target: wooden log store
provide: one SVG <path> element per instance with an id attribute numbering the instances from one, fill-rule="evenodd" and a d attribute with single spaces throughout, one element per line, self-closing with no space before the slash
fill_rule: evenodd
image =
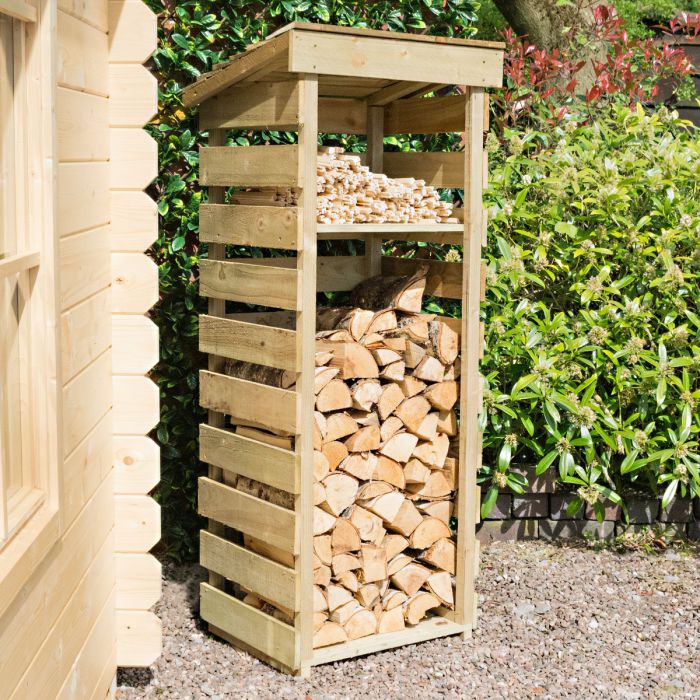
<path id="1" fill-rule="evenodd" d="M 488 112 L 484 88 L 501 85 L 503 46 L 497 43 L 294 23 L 198 80 L 184 91 L 185 106 L 201 105 L 200 126 L 209 133 L 209 145 L 200 152 L 200 179 L 210 194 L 200 213 L 200 239 L 209 244 L 209 257 L 201 263 L 201 294 L 209 299 L 208 313 L 200 318 L 200 349 L 208 355 L 208 369 L 201 372 L 200 399 L 209 416 L 200 433 L 201 458 L 210 468 L 199 484 L 199 508 L 209 525 L 201 534 L 201 562 L 210 576 L 201 586 L 201 614 L 214 633 L 283 670 L 306 676 L 312 666 L 447 635 L 470 636 L 476 613 L 474 582 L 479 563 L 475 533 L 479 504 L 475 475 L 482 457 L 478 423 L 483 398 L 478 366 L 484 343 L 478 312 L 485 279 L 480 257 L 487 223 L 481 199 L 486 170 L 483 141 Z M 463 132 L 463 149 L 451 152 L 383 152 L 385 135 Z M 461 262 L 383 256 L 382 245 L 387 239 L 463 245 Z M 234 129 L 290 131 L 299 135 L 294 145 L 226 146 L 226 132 Z M 359 156 L 317 147 L 319 133 L 367 134 L 367 152 Z M 462 301 L 461 320 L 421 313 L 422 293 Z M 320 240 L 361 240 L 361 256 L 317 255 Z M 346 309 L 317 309 L 318 292 L 351 292 Z M 463 207 L 439 199 L 439 189 L 463 189 Z M 264 257 L 232 257 L 233 245 L 261 248 Z M 227 301 L 255 306 L 249 313 L 232 313 Z"/>

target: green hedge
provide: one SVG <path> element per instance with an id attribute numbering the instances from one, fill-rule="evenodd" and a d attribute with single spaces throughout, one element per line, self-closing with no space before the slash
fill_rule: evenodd
<path id="1" fill-rule="evenodd" d="M 156 432 L 162 455 L 162 478 L 157 494 L 163 510 L 163 544 L 168 554 L 178 560 L 195 558 L 199 520 L 196 514 L 196 477 L 204 472 L 197 456 L 198 425 L 205 418 L 198 404 L 197 373 L 203 361 L 197 349 L 197 314 L 204 310 L 196 285 L 198 257 L 207 253 L 197 245 L 198 210 L 202 195 L 197 185 L 198 148 L 204 141 L 197 127 L 196 112 L 185 113 L 180 100 L 181 89 L 216 63 L 226 60 L 291 20 L 364 26 L 399 31 L 427 31 L 440 35 L 472 36 L 479 4 L 476 0 L 406 0 L 399 2 L 350 2 L 290 0 L 262 3 L 236 0 L 164 3 L 146 0 L 159 17 L 159 45 L 150 65 L 159 82 L 159 114 L 147 128 L 159 144 L 160 173 L 150 192 L 159 203 L 161 221 L 158 239 L 150 253 L 159 265 L 161 301 L 152 313 L 161 333 L 161 358 L 154 374 L 161 393 L 161 419 Z M 231 134 L 236 143 L 248 143 L 257 140 L 285 141 L 286 134 Z M 342 142 L 354 149 L 363 147 L 356 139 Z"/>

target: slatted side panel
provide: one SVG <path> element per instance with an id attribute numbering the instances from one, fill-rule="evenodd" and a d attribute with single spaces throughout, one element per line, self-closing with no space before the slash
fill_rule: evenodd
<path id="1" fill-rule="evenodd" d="M 233 641 L 282 669 L 298 669 L 296 620 L 301 617 L 300 575 L 296 562 L 301 552 L 296 503 L 301 497 L 301 455 L 295 448 L 300 427 L 300 374 L 303 364 L 299 349 L 299 320 L 306 312 L 303 305 L 304 197 L 293 207 L 224 202 L 224 187 L 294 189 L 298 199 L 303 187 L 299 146 L 225 147 L 223 128 L 299 128 L 301 90 L 297 80 L 283 83 L 261 83 L 231 88 L 204 105 L 200 118 L 210 131 L 210 145 L 201 152 L 201 182 L 209 186 L 209 201 L 200 208 L 200 239 L 209 244 L 209 259 L 200 262 L 200 293 L 209 299 L 209 312 L 200 317 L 199 349 L 209 356 L 208 368 L 200 373 L 200 405 L 208 410 L 208 422 L 200 426 L 200 458 L 209 465 L 209 475 L 200 479 L 198 509 L 210 524 L 201 534 L 200 562 L 209 572 L 209 581 L 201 587 L 201 613 L 213 633 Z M 346 260 L 330 260 L 325 269 L 327 288 L 340 288 L 347 284 Z M 272 251 L 288 250 L 290 257 L 231 257 L 226 245 L 262 248 L 266 256 Z M 254 598 L 244 599 L 249 592 L 286 612 L 286 620 L 272 618 L 256 607 Z M 273 312 L 226 315 L 226 303 L 256 304 Z M 235 362 L 236 372 L 228 370 Z"/>
<path id="2" fill-rule="evenodd" d="M 143 64 L 156 47 L 156 17 L 140 0 L 109 0 L 109 64 L 108 69 L 110 146 L 109 195 L 111 226 L 110 246 L 112 283 L 111 296 L 112 377 L 113 391 L 113 462 L 115 473 L 115 518 L 117 661 L 120 666 L 148 666 L 161 654 L 161 622 L 150 610 L 161 596 L 161 566 L 148 551 L 160 540 L 160 507 L 149 495 L 159 481 L 159 447 L 147 436 L 159 421 L 159 396 L 157 387 L 147 375 L 157 362 L 159 353 L 157 326 L 148 318 L 149 309 L 158 301 L 158 274 L 156 265 L 144 252 L 157 237 L 156 205 L 144 191 L 157 174 L 157 145 L 142 128 L 157 111 L 157 84 Z"/>

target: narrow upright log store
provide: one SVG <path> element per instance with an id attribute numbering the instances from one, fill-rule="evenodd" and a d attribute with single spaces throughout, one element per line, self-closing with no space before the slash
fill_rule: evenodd
<path id="1" fill-rule="evenodd" d="M 211 574 L 201 586 L 201 614 L 212 632 L 281 669 L 306 676 L 311 666 L 443 636 L 472 634 L 476 612 L 474 581 L 479 562 L 475 532 L 479 503 L 475 476 L 482 456 L 478 419 L 482 406 L 479 360 L 484 346 L 478 311 L 484 283 L 481 255 L 486 223 L 481 201 L 486 168 L 483 141 L 488 111 L 483 89 L 501 84 L 503 52 L 501 44 L 306 24 L 291 24 L 185 89 L 185 105 L 201 105 L 200 126 L 209 132 L 210 145 L 200 151 L 200 183 L 209 188 L 209 201 L 200 208 L 200 234 L 210 251 L 200 268 L 201 294 L 209 299 L 208 313 L 200 318 L 200 349 L 210 357 L 200 376 L 200 401 L 210 414 L 200 433 L 201 458 L 210 468 L 199 484 L 199 509 L 210 525 L 201 534 L 201 563 Z M 463 133 L 462 148 L 452 152 L 384 153 L 384 135 Z M 462 261 L 382 256 L 384 240 L 461 245 Z M 226 132 L 233 129 L 291 131 L 299 135 L 294 145 L 227 146 Z M 353 154 L 317 146 L 319 133 L 367 134 L 367 153 Z M 422 312 L 425 295 L 461 301 L 461 319 Z M 354 241 L 360 255 L 316 255 L 323 240 Z M 345 292 L 342 307 L 317 305 L 324 292 Z M 233 256 L 242 247 L 256 247 L 262 257 Z M 454 207 L 453 190 L 461 191 Z"/>

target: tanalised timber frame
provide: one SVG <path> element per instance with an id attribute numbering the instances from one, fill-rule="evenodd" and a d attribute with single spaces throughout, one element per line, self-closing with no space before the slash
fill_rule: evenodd
<path id="1" fill-rule="evenodd" d="M 201 612 L 211 631 L 283 670 L 307 676 L 311 666 L 451 634 L 470 635 L 476 620 L 474 581 L 479 566 L 475 533 L 479 504 L 476 474 L 482 456 L 478 417 L 482 409 L 482 391 L 478 365 L 483 350 L 483 328 L 478 315 L 486 277 L 480 261 L 486 222 L 481 201 L 484 181 L 483 133 L 487 126 L 484 87 L 501 85 L 502 45 L 305 24 L 292 24 L 184 90 L 185 105 L 201 104 L 200 126 L 209 130 L 209 147 L 201 149 L 201 184 L 209 188 L 209 201 L 201 206 L 200 237 L 209 244 L 209 257 L 201 266 L 201 293 L 209 299 L 208 313 L 201 317 L 200 350 L 209 354 L 209 368 L 201 373 L 200 402 L 210 413 L 200 432 L 200 457 L 209 464 L 209 475 L 200 480 L 200 513 L 209 519 L 208 530 L 201 533 L 201 563 L 211 572 L 201 591 Z M 329 647 L 313 650 L 313 455 L 316 292 L 348 290 L 370 275 L 413 273 L 419 261 L 382 256 L 382 242 L 389 239 L 430 241 L 462 245 L 462 263 L 429 261 L 427 293 L 462 301 L 462 319 L 446 319 L 460 335 L 462 356 L 457 521 L 456 606 L 399 633 L 380 634 Z M 318 132 L 367 133 L 366 165 L 389 176 L 422 178 L 436 187 L 464 189 L 463 223 L 426 225 L 369 224 L 321 225 L 316 223 L 316 169 Z M 384 153 L 383 136 L 411 131 L 417 133 L 464 132 L 464 150 L 450 153 Z M 227 376 L 223 370 L 227 359 L 251 362 L 296 374 L 296 385 L 290 390 Z M 281 187 L 296 191 L 296 205 L 287 207 L 226 203 L 224 194 L 229 187 Z M 286 129 L 298 132 L 297 144 L 244 147 L 225 146 L 226 129 Z M 247 604 L 232 594 L 231 583 L 281 607 L 295 620 L 293 626 Z M 364 256 L 317 256 L 317 240 L 364 240 Z M 238 476 L 287 493 L 293 508 L 236 489 Z M 227 258 L 226 244 L 288 250 L 289 257 Z M 227 315 L 226 301 L 254 304 L 271 310 Z M 461 85 L 461 94 L 424 98 L 425 94 L 452 84 Z M 229 416 L 250 428 L 251 436 L 234 433 L 225 427 Z M 255 430 L 265 429 L 280 437 L 265 442 Z"/>

